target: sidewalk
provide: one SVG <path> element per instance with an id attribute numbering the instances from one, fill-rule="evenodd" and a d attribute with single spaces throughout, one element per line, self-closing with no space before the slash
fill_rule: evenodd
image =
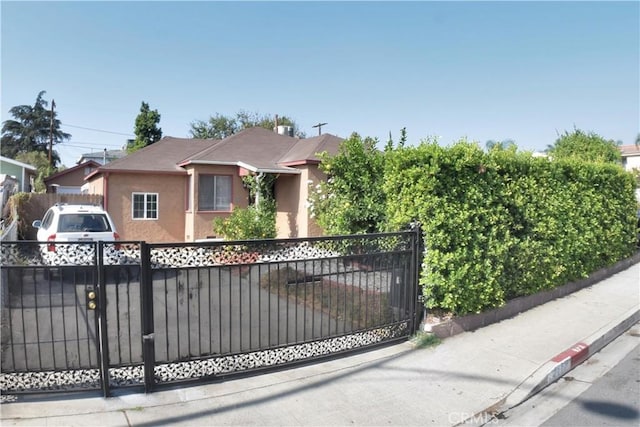
<path id="1" fill-rule="evenodd" d="M 473 417 L 476 422 L 489 421 L 483 411 L 513 406 L 540 387 L 554 380 L 640 320 L 640 263 L 580 291 L 530 310 L 511 319 L 445 339 L 442 343 L 432 348 L 416 349 L 408 342 L 339 359 L 271 373 L 200 386 L 194 386 L 148 394 L 128 394 L 110 398 L 68 396 L 64 397 L 48 396 L 39 401 L 24 400 L 0 405 L 1 426 L 90 426 L 225 425 L 304 425 L 404 426 L 408 425 L 435 426 L 454 425 Z"/>

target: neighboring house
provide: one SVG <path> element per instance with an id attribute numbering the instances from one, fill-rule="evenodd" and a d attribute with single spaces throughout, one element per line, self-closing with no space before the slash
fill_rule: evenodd
<path id="1" fill-rule="evenodd" d="M 82 187 L 85 183 L 84 178 L 93 172 L 102 165 L 92 160 L 90 160 L 83 163 L 56 173 L 44 179 L 47 193 L 72 194 L 82 194 Z"/>
<path id="2" fill-rule="evenodd" d="M 127 152 L 124 150 L 106 150 L 102 151 L 82 154 L 80 158 L 76 162 L 77 166 L 87 161 L 93 161 L 99 164 L 103 165 L 108 163 L 112 161 L 126 156 Z"/>
<path id="3" fill-rule="evenodd" d="M 0 173 L 14 178 L 18 183 L 18 191 L 25 192 L 32 192 L 34 188 L 34 185 L 37 174 L 37 170 L 34 166 L 27 164 L 2 156 L 0 156 Z"/>
<path id="4" fill-rule="evenodd" d="M 619 147 L 622 157 L 623 166 L 627 171 L 631 171 L 632 169 L 636 169 L 640 170 L 640 146 L 636 145 L 625 145 Z"/>
<path id="5" fill-rule="evenodd" d="M 214 218 L 228 216 L 235 207 L 248 207 L 248 192 L 243 184 L 242 177 L 248 175 L 276 174 L 274 191 L 277 208 L 276 225 L 279 237 L 304 237 L 320 235 L 321 231 L 310 217 L 306 204 L 310 186 L 325 178 L 318 166 L 320 161 L 316 154 L 325 151 L 335 155 L 343 139 L 327 134 L 305 139 L 287 136 L 261 128 L 249 128 L 222 140 L 211 140 L 165 137 L 151 145 L 99 168 L 86 178 L 90 193 L 103 195 L 105 209 L 111 214 L 122 240 L 141 240 L 156 242 L 194 241 L 198 239 L 213 238 L 212 223 Z"/>

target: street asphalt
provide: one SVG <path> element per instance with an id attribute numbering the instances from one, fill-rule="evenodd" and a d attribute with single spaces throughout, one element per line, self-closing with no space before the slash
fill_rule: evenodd
<path id="1" fill-rule="evenodd" d="M 410 341 L 319 363 L 242 378 L 145 394 L 128 393 L 109 398 L 78 394 L 59 396 L 46 395 L 40 399 L 22 398 L 0 405 L 1 426 L 149 426 L 168 425 L 211 426 L 232 425 L 397 426 L 420 425 L 441 426 L 463 424 L 480 425 L 491 421 L 492 414 L 516 405 L 576 366 L 640 320 L 640 264 L 635 264 L 625 270 L 570 295 L 557 299 L 495 324 L 451 337 L 432 347 L 418 348 Z"/>

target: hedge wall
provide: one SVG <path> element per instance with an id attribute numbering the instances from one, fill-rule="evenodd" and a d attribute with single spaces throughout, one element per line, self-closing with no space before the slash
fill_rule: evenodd
<path id="1" fill-rule="evenodd" d="M 505 300 L 552 288 L 586 276 L 594 271 L 631 255 L 636 247 L 636 217 L 635 182 L 632 176 L 617 165 L 571 161 L 553 161 L 510 150 L 493 150 L 487 153 L 474 144 L 462 141 L 449 148 L 426 142 L 416 147 L 400 148 L 387 153 L 384 187 L 388 202 L 387 213 L 390 229 L 396 229 L 416 219 L 422 222 L 426 248 L 421 282 L 428 307 L 437 307 L 459 314 L 478 312 L 504 304 Z"/>

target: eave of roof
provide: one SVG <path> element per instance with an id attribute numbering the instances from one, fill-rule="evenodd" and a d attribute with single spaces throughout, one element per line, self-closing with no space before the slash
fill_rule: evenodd
<path id="1" fill-rule="evenodd" d="M 102 165 L 92 160 L 89 160 L 75 166 L 56 173 L 48 177 L 43 180 L 45 183 L 62 176 L 66 175 L 82 168 L 88 167 L 88 166 L 92 167 L 97 168 Z"/>

